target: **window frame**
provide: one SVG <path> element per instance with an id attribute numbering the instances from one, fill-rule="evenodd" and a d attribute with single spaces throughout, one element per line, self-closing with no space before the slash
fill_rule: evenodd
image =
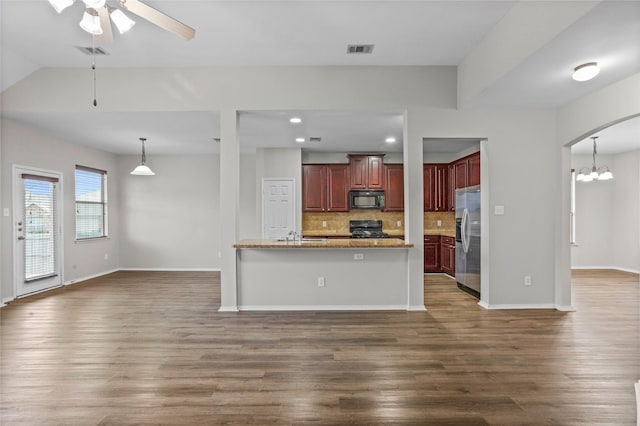
<path id="1" fill-rule="evenodd" d="M 78 242 L 85 241 L 108 238 L 108 211 L 107 188 L 107 171 L 90 167 L 79 165 L 76 164 L 74 172 L 75 188 L 74 186 L 75 196 L 75 221 L 76 225 L 75 236 L 75 241 Z M 102 205 L 102 231 L 101 235 L 94 235 L 86 237 L 78 237 L 78 233 L 79 205 Z M 80 171 L 101 175 L 100 183 L 100 201 L 84 201 L 78 200 L 78 179 L 77 172 Z"/>

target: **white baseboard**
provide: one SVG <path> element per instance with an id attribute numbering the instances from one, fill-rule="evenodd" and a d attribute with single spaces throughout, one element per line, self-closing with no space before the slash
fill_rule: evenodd
<path id="1" fill-rule="evenodd" d="M 557 309 L 557 305 L 553 304 L 487 304 L 483 302 L 477 303 L 484 308 L 490 310 L 502 310 L 525 309 Z"/>
<path id="2" fill-rule="evenodd" d="M 556 310 L 563 312 L 575 312 L 576 310 L 573 306 L 569 305 L 556 305 Z"/>
<path id="3" fill-rule="evenodd" d="M 489 304 L 484 301 L 480 300 L 478 303 L 478 305 L 485 309 L 490 309 L 489 306 Z"/>
<path id="4" fill-rule="evenodd" d="M 6 304 L 16 299 L 13 297 L 6 297 L 8 298 L 3 298 L 1 302 L 0 303 L 0 308 L 7 306 Z"/>
<path id="5" fill-rule="evenodd" d="M 237 308 L 241 311 L 383 311 L 396 311 L 398 310 L 407 311 L 407 305 L 242 305 Z"/>
<path id="6" fill-rule="evenodd" d="M 572 266 L 571 269 L 574 270 L 614 270 L 631 273 L 640 274 L 640 271 L 624 267 L 608 266 Z"/>
<path id="7" fill-rule="evenodd" d="M 238 307 L 234 306 L 230 306 L 226 307 L 221 306 L 218 310 L 218 312 L 226 313 L 227 312 L 239 312 L 239 311 Z"/>
<path id="8" fill-rule="evenodd" d="M 117 270 L 126 271 L 147 271 L 168 272 L 219 272 L 222 270 L 219 268 L 146 268 L 130 267 L 125 268 L 120 268 Z"/>
<path id="9" fill-rule="evenodd" d="M 67 281 L 65 281 L 64 286 L 69 285 L 76 284 L 80 282 L 88 280 L 110 274 L 118 271 L 118 269 L 113 269 L 111 270 L 102 272 L 88 276 L 82 277 Z"/>
<path id="10" fill-rule="evenodd" d="M 411 305 L 406 308 L 407 311 L 427 311 L 427 309 L 425 305 Z"/>

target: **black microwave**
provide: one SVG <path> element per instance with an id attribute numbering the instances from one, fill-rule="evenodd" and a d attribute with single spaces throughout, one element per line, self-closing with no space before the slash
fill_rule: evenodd
<path id="1" fill-rule="evenodd" d="M 384 209 L 385 205 L 385 194 L 384 190 L 351 190 L 349 193 L 349 203 L 350 209 Z"/>

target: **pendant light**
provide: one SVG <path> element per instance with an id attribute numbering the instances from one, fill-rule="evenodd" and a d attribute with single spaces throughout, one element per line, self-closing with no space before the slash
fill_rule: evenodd
<path id="1" fill-rule="evenodd" d="M 141 175 L 145 176 L 156 175 L 149 167 L 145 165 L 146 159 L 145 148 L 145 144 L 146 138 L 139 138 L 142 144 L 142 151 L 141 164 L 137 166 L 134 170 L 130 172 L 133 175 Z"/>
<path id="2" fill-rule="evenodd" d="M 579 173 L 576 178 L 577 181 L 588 182 L 595 180 L 608 180 L 613 179 L 613 175 L 609 169 L 606 165 L 598 168 L 596 165 L 596 156 L 597 152 L 596 143 L 596 139 L 598 139 L 598 136 L 591 137 L 593 144 L 593 163 L 592 168 L 584 167 L 580 169 Z"/>

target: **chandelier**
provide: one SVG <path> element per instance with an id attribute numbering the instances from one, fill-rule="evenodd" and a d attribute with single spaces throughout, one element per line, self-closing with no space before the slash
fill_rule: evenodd
<path id="1" fill-rule="evenodd" d="M 597 153 L 596 140 L 598 136 L 591 137 L 593 144 L 593 164 L 591 168 L 585 167 L 581 168 L 576 178 L 577 181 L 588 182 L 595 180 L 608 180 L 613 179 L 613 175 L 607 166 L 597 167 L 596 164 L 596 155 Z"/>

